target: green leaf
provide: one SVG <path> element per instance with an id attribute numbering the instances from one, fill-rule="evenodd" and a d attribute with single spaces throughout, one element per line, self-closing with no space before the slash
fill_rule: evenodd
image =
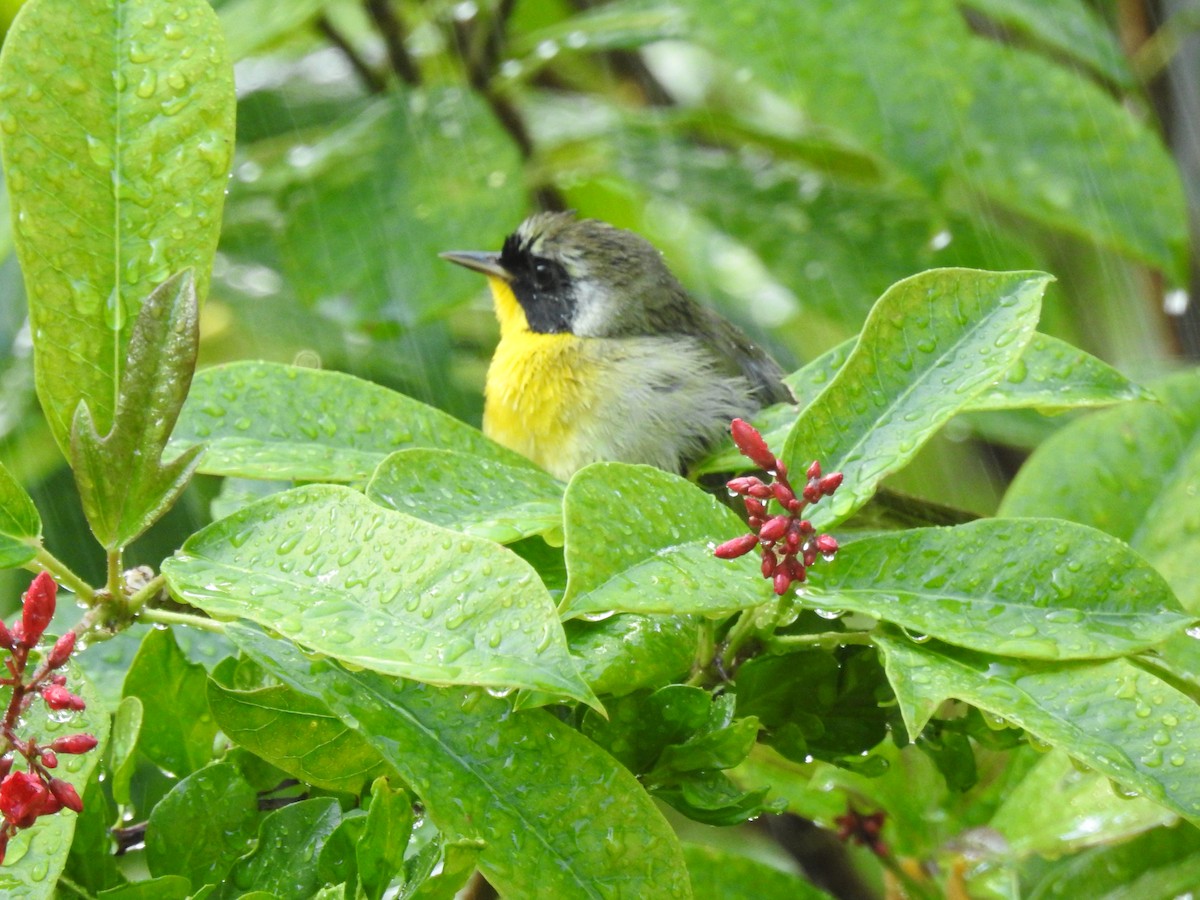
<path id="1" fill-rule="evenodd" d="M 834 563 L 814 569 L 802 600 L 807 606 L 858 611 L 901 626 L 914 633 L 995 654 L 1036 659 L 1084 659 L 1125 655 L 1152 647 L 1184 627 L 1192 618 L 1182 612 L 1164 579 L 1124 544 L 1096 530 L 1060 520 L 984 519 L 951 528 L 925 528 L 879 535 L 852 542 L 841 549 Z"/>
<path id="2" fill-rule="evenodd" d="M 40 543 L 42 526 L 40 516 L 29 495 L 6 467 L 0 464 L 0 568 L 9 568 L 23 565 L 35 557 Z"/>
<path id="3" fill-rule="evenodd" d="M 322 797 L 291 804 L 268 814 L 262 819 L 255 849 L 235 863 L 218 890 L 213 893 L 213 900 L 238 900 L 257 890 L 281 900 L 309 900 L 320 885 L 317 875 L 317 862 L 321 848 L 341 819 L 341 812 L 336 798 Z"/>
<path id="4" fill-rule="evenodd" d="M 71 460 L 87 519 L 99 542 L 111 550 L 124 547 L 156 521 L 177 499 L 195 470 L 200 449 L 195 446 L 164 465 L 161 458 L 191 384 L 199 343 L 199 310 L 193 274 L 190 269 L 171 277 L 153 290 L 142 305 L 133 328 L 110 431 L 102 437 L 97 430 L 87 399 L 81 399 L 71 426 Z"/>
<path id="5" fill-rule="evenodd" d="M 487 844 L 477 840 L 444 841 L 438 837 L 410 859 L 406 871 L 406 884 L 396 900 L 454 900 L 475 870 L 480 853 Z"/>
<path id="6" fill-rule="evenodd" d="M 831 896 L 796 874 L 788 873 L 760 861 L 712 847 L 695 844 L 684 844 L 684 853 L 691 879 L 693 893 L 699 897 L 721 898 L 721 900 L 822 900 Z"/>
<path id="7" fill-rule="evenodd" d="M 700 651 L 700 622 L 695 616 L 646 616 L 626 614 L 613 616 L 597 622 L 572 620 L 565 623 L 564 628 L 572 655 L 578 660 L 581 675 L 597 695 L 623 696 L 637 690 L 661 686 L 687 674 Z"/>
<path id="8" fill-rule="evenodd" d="M 64 810 L 58 814 L 40 817 L 32 827 L 18 831 L 8 843 L 0 873 L 0 897 L 50 898 L 67 862 L 76 827 L 76 814 Z M 73 661 L 60 673 L 66 676 L 68 689 L 82 697 L 87 705 L 85 710 L 69 714 L 65 719 L 60 712 L 52 712 L 41 702 L 34 703 L 21 717 L 21 737 L 35 737 L 42 743 L 48 743 L 58 737 L 79 733 L 90 733 L 98 739 L 98 746 L 84 755 L 59 755 L 59 768 L 52 774 L 72 784 L 86 807 L 94 801 L 86 790 L 93 772 L 101 761 L 109 733 L 109 717 L 94 688 Z M 3 701 L 6 706 L 11 693 L 5 688 Z"/>
<path id="9" fill-rule="evenodd" d="M 939 644 L 917 645 L 890 630 L 876 637 L 910 735 L 919 733 L 939 704 L 950 697 L 962 700 L 1020 727 L 1044 743 L 1055 746 L 1122 785 L 1194 821 L 1200 821 L 1200 782 L 1194 771 L 1194 748 L 1200 745 L 1200 713 L 1194 701 L 1123 658 L 1082 664 L 1046 665 L 984 655 Z"/>
<path id="10" fill-rule="evenodd" d="M 232 148 L 235 102 L 232 72 L 217 19 L 206 0 L 179 0 L 166 9 L 156 0 L 37 0 L 26 4 L 7 37 L 0 60 L 0 97 L 4 106 L 0 137 L 16 229 L 16 242 L 30 304 L 39 397 L 59 446 L 67 450 L 74 410 L 85 400 L 100 434 L 112 427 L 134 320 L 143 298 L 172 273 L 194 267 L 199 298 L 205 295 L 219 228 Z"/>
<path id="11" fill-rule="evenodd" d="M 932 434 L 1014 365 L 1033 333 L 1039 313 L 1041 296 L 1050 277 L 1039 273 L 991 273 L 969 270 L 933 270 L 898 282 L 879 299 L 865 323 L 858 342 L 837 375 L 803 412 L 787 438 L 782 456 L 791 471 L 802 472 L 815 457 L 827 472 L 841 471 L 846 479 L 836 495 L 815 508 L 810 518 L 819 526 L 842 520 L 868 501 L 883 477 L 902 468 Z"/>
<path id="12" fill-rule="evenodd" d="M 458 450 L 520 465 L 523 458 L 494 444 L 477 431 L 447 414 L 385 388 L 342 373 L 260 362 L 237 362 L 198 372 L 171 441 L 170 452 L 181 452 L 201 442 L 208 447 L 198 469 L 203 473 L 269 480 L 364 481 L 390 453 L 406 447 L 429 447 Z"/>
<path id="13" fill-rule="evenodd" d="M 269 762 L 301 781 L 332 791 L 358 793 L 366 782 L 379 773 L 383 764 L 378 755 L 360 736 L 345 725 L 320 701 L 280 685 L 240 691 L 213 678 L 208 681 L 208 704 L 220 730 L 239 746 Z"/>
<path id="14" fill-rule="evenodd" d="M 193 895 L 189 879 L 182 876 L 169 875 L 133 882 L 108 890 L 100 892 L 97 896 L 103 900 L 185 900 Z"/>
<path id="15" fill-rule="evenodd" d="M 380 505 L 468 534 L 502 543 L 508 543 L 535 535 L 559 535 L 561 541 L 563 485 L 551 476 L 528 464 L 517 466 L 481 455 L 438 449 L 415 448 L 391 454 L 380 464 L 366 489 L 367 497 Z"/>
<path id="16" fill-rule="evenodd" d="M 635 2 L 615 2 L 596 8 L 590 8 L 534 31 L 516 34 L 508 51 L 513 57 L 535 56 L 546 40 L 562 50 L 591 53 L 619 49 L 634 49 L 656 41 L 682 38 L 685 34 L 686 19 L 679 8 L 669 5 L 649 5 L 638 0 Z M 531 59 L 526 64 L 537 65 L 537 60 Z"/>
<path id="17" fill-rule="evenodd" d="M 123 693 L 125 697 L 137 697 L 145 708 L 137 747 L 159 766 L 177 778 L 208 765 L 213 757 L 213 746 L 218 728 L 208 708 L 206 693 L 207 674 L 203 666 L 189 662 L 179 648 L 171 630 L 155 630 L 147 633 L 125 679 Z"/>
<path id="18" fill-rule="evenodd" d="M 219 8 L 220 19 L 227 40 L 229 57 L 236 63 L 256 51 L 267 47 L 294 32 L 310 26 L 325 7 L 332 5 L 332 0 L 295 0 L 282 4 L 269 0 L 230 0 L 221 4 Z"/>
<path id="19" fill-rule="evenodd" d="M 257 801 L 254 789 L 243 779 L 235 764 L 228 762 L 216 762 L 179 781 L 151 811 L 146 832 L 146 860 L 152 875 L 183 875 L 195 886 L 220 881 L 238 858 L 252 846 L 258 823 Z"/>
<path id="20" fill-rule="evenodd" d="M 566 617 L 588 616 L 601 618 L 612 612 L 721 614 L 759 605 L 772 597 L 769 584 L 760 575 L 758 562 L 751 554 L 733 562 L 713 557 L 713 547 L 745 531 L 745 526 L 734 513 L 685 479 L 650 467 L 601 462 L 584 468 L 569 482 L 564 503 L 564 530 L 568 583 L 559 611 Z"/>
<path id="21" fill-rule="evenodd" d="M 504 702 L 482 694 L 389 680 L 371 672 L 347 672 L 329 662 L 309 660 L 289 645 L 233 624 L 228 633 L 247 654 L 295 689 L 317 696 L 369 740 L 421 798 L 431 819 L 443 833 L 482 837 L 487 843 L 479 858 L 480 868 L 501 894 L 511 896 L 690 897 L 681 851 L 672 831 L 633 776 L 583 736 L 542 709 L 512 712 Z"/>
<path id="22" fill-rule="evenodd" d="M 1126 89 L 1135 87 L 1135 79 L 1111 29 L 1094 8 L 1077 0 L 961 0 L 963 5 L 986 16 L 1006 29 L 1054 52 L 1063 54 L 1086 65 L 1099 75 Z"/>
<path id="23" fill-rule="evenodd" d="M 370 801 L 365 828 L 356 848 L 358 877 L 369 900 L 380 900 L 394 876 L 403 869 L 406 849 L 412 832 L 414 817 L 411 797 L 403 790 L 393 790 L 389 785 L 386 777 L 381 776 L 374 781 L 371 787 Z"/>
<path id="24" fill-rule="evenodd" d="M 1067 426 L 1045 442 L 1022 467 L 1000 506 L 1001 516 L 1055 516 L 1096 527 L 1129 543 L 1166 578 L 1187 610 L 1200 613 L 1200 508 L 1194 500 L 1200 485 L 1200 370 L 1189 370 L 1149 386 L 1160 403 L 1136 403 L 1093 414 Z"/>
<path id="25" fill-rule="evenodd" d="M 988 824 L 1006 838 L 1010 852 L 1017 859 L 1033 854 L 1055 858 L 1092 846 L 1117 843 L 1160 825 L 1173 823 L 1178 819 L 1173 812 L 1143 797 L 1130 797 L 1117 794 L 1108 778 L 1095 772 L 1081 772 L 1065 751 L 1053 750 L 1042 756 L 1029 772 L 1006 791 L 1002 802 Z"/>
<path id="26" fill-rule="evenodd" d="M 322 845 L 317 856 L 317 877 L 320 882 L 327 884 L 344 884 L 354 893 L 358 887 L 358 868 L 356 848 L 366 826 L 366 812 L 360 808 L 347 812 Z"/>
<path id="27" fill-rule="evenodd" d="M 440 684 L 476 684 L 502 689 L 525 687 L 595 703 L 593 695 L 576 671 L 550 597 L 530 566 L 517 556 L 491 542 L 459 535 L 373 504 L 358 493 L 342 486 L 314 485 L 272 495 L 193 535 L 161 568 L 173 594 L 219 618 L 244 617 L 316 651 L 372 670 Z"/>
<path id="28" fill-rule="evenodd" d="M 584 717 L 581 729 L 582 733 L 621 762 L 626 768 L 638 775 L 649 772 L 667 745 L 683 742 L 707 726 L 714 700 L 707 690 L 682 684 L 669 684 L 651 693 L 638 693 L 612 701 L 607 707 L 608 718 L 591 711 Z"/>
<path id="29" fill-rule="evenodd" d="M 144 715 L 144 705 L 139 697 L 127 696 L 122 699 L 114 716 L 109 764 L 112 779 L 111 788 L 115 802 L 123 807 L 131 804 L 130 784 L 137 767 L 137 747 Z"/>

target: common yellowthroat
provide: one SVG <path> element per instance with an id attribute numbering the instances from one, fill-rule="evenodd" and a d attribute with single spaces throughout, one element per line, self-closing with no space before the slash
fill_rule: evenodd
<path id="1" fill-rule="evenodd" d="M 771 403 L 794 400 L 775 361 L 728 321 L 694 301 L 668 269 L 658 251 L 641 236 L 597 220 L 576 218 L 572 213 L 539 213 L 528 218 L 504 242 L 501 252 L 446 252 L 441 257 L 487 276 L 502 334 L 486 378 L 483 432 L 492 439 L 526 456 L 563 481 L 586 464 L 600 460 L 642 463 L 677 472 L 702 455 L 728 428 L 733 417 L 747 417 Z"/>

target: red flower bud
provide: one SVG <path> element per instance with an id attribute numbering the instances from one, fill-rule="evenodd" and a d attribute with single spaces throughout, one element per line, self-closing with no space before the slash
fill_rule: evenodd
<path id="1" fill-rule="evenodd" d="M 760 528 L 758 537 L 765 543 L 773 542 L 782 537 L 786 530 L 789 522 L 788 516 L 773 516 Z"/>
<path id="2" fill-rule="evenodd" d="M 65 686 L 66 682 L 66 675 L 58 674 L 51 676 L 50 681 L 53 684 L 61 686 Z"/>
<path id="3" fill-rule="evenodd" d="M 11 772 L 0 784 L 0 812 L 6 821 L 19 828 L 25 828 L 31 826 L 42 811 L 48 793 L 46 788 L 36 776 L 27 771 Z"/>
<path id="4" fill-rule="evenodd" d="M 802 490 L 802 497 L 809 503 L 815 503 L 822 497 L 822 492 L 817 482 L 808 482 Z"/>
<path id="5" fill-rule="evenodd" d="M 0 619 L 0 647 L 9 650 L 13 649 L 14 644 L 14 640 L 6 624 Z"/>
<path id="6" fill-rule="evenodd" d="M 80 711 L 86 708 L 86 702 L 80 697 L 73 694 L 61 685 L 51 684 L 42 689 L 42 698 L 50 708 L 56 710 L 66 710 Z"/>
<path id="7" fill-rule="evenodd" d="M 798 531 L 790 527 L 786 535 L 786 545 L 789 553 L 795 553 L 799 547 L 802 539 Z"/>
<path id="8" fill-rule="evenodd" d="M 770 500 L 773 496 L 773 492 L 770 486 L 761 482 L 759 482 L 750 486 L 747 491 L 750 496 L 762 500 Z"/>
<path id="9" fill-rule="evenodd" d="M 814 533 L 815 529 L 810 520 L 801 520 L 799 524 L 799 530 L 802 535 L 810 535 Z"/>
<path id="10" fill-rule="evenodd" d="M 43 571 L 36 576 L 23 598 L 22 625 L 22 643 L 28 647 L 35 646 L 53 617 L 55 611 L 57 586 L 48 572 Z"/>
<path id="11" fill-rule="evenodd" d="M 74 650 L 76 641 L 76 635 L 74 631 L 68 631 L 57 640 L 46 659 L 46 664 L 49 669 L 59 668 L 65 664 Z"/>
<path id="12" fill-rule="evenodd" d="M 814 542 L 816 550 L 823 555 L 827 556 L 831 556 L 838 551 L 839 545 L 836 539 L 830 535 L 826 534 L 822 534 L 817 536 Z"/>
<path id="13" fill-rule="evenodd" d="M 49 782 L 49 790 L 58 801 L 65 807 L 77 813 L 82 812 L 83 804 L 75 788 L 69 783 L 61 779 L 54 778 Z"/>
<path id="14" fill-rule="evenodd" d="M 780 504 L 786 507 L 788 503 L 796 499 L 794 493 L 790 487 L 780 482 L 776 481 L 771 486 L 774 495 Z"/>
<path id="15" fill-rule="evenodd" d="M 839 472 L 834 472 L 822 478 L 819 483 L 821 493 L 828 496 L 833 494 L 843 482 L 843 473 Z"/>
<path id="16" fill-rule="evenodd" d="M 753 486 L 762 484 L 761 480 L 754 476 L 743 476 L 736 477 L 727 482 L 726 486 L 732 493 L 740 495 L 745 494 Z"/>
<path id="17" fill-rule="evenodd" d="M 821 467 L 818 460 L 814 460 L 807 469 L 806 473 L 807 479 L 816 479 L 821 477 Z"/>
<path id="18" fill-rule="evenodd" d="M 0 758 L 0 779 L 7 776 L 11 770 L 13 762 L 13 755 L 8 754 Z"/>
<path id="19" fill-rule="evenodd" d="M 806 568 L 797 558 L 791 557 L 788 561 L 788 571 L 795 582 L 804 582 L 806 579 Z"/>
<path id="20" fill-rule="evenodd" d="M 782 595 L 786 592 L 790 585 L 792 580 L 791 576 L 784 567 L 776 569 L 773 579 L 773 586 L 774 592 L 778 595 Z"/>
<path id="21" fill-rule="evenodd" d="M 735 559 L 749 552 L 758 542 L 758 537 L 753 534 L 744 534 L 723 543 L 714 549 L 714 556 L 723 559 Z"/>
<path id="22" fill-rule="evenodd" d="M 762 517 L 766 516 L 766 505 L 761 501 L 751 497 L 746 497 L 743 502 L 748 515 Z"/>
<path id="23" fill-rule="evenodd" d="M 816 562 L 817 554 L 816 550 L 810 546 L 805 549 L 802 556 L 805 567 L 813 566 Z"/>
<path id="24" fill-rule="evenodd" d="M 773 553 L 768 552 L 764 554 L 762 561 L 761 571 L 764 578 L 771 578 L 774 574 L 776 567 L 776 559 Z"/>
<path id="25" fill-rule="evenodd" d="M 38 814 L 39 816 L 52 815 L 56 813 L 62 809 L 63 804 L 60 799 L 48 790 L 43 796 L 42 806 Z"/>
<path id="26" fill-rule="evenodd" d="M 97 746 L 98 740 L 93 735 L 85 733 L 79 733 L 54 739 L 50 745 L 51 749 L 60 753 L 73 754 L 79 754 L 87 752 Z"/>
<path id="27" fill-rule="evenodd" d="M 742 453 L 753 462 L 760 467 L 767 470 L 774 470 L 777 464 L 775 456 L 770 450 L 759 432 L 750 424 L 739 418 L 734 418 L 731 424 L 731 432 L 734 442 Z"/>
<path id="28" fill-rule="evenodd" d="M 58 764 L 57 756 L 50 748 L 43 748 L 40 753 L 40 757 L 42 765 L 47 768 L 56 768 Z"/>

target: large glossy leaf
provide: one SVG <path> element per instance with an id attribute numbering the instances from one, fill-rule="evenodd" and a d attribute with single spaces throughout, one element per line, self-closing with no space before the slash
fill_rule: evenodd
<path id="1" fill-rule="evenodd" d="M 951 528 L 931 528 L 884 534 L 853 542 L 842 548 L 833 564 L 815 569 L 803 596 L 806 605 L 854 610 L 954 644 L 1003 655 L 1039 659 L 1071 659 L 1121 656 L 1151 647 L 1182 630 L 1193 617 L 1183 611 L 1162 577 L 1124 544 L 1094 529 L 1058 520 L 983 519 Z"/>
<path id="2" fill-rule="evenodd" d="M 1124 658 L 1091 663 L 1050 665 L 1007 659 L 935 644 L 920 645 L 891 632 L 879 635 L 877 640 L 910 734 L 918 734 L 942 702 L 949 698 L 960 699 L 1018 726 L 1122 784 L 1194 821 L 1200 821 L 1200 780 L 1196 777 L 1195 748 L 1200 745 L 1200 709 L 1193 700 Z"/>
<path id="3" fill-rule="evenodd" d="M 822 900 L 831 896 L 797 874 L 785 872 L 761 861 L 710 846 L 686 844 L 684 850 L 694 893 L 701 897 L 721 898 L 725 900 Z"/>
<path id="4" fill-rule="evenodd" d="M 199 310 L 192 270 L 187 270 L 160 284 L 144 301 L 133 328 L 126 365 L 121 377 L 112 430 L 100 435 L 87 400 L 81 400 L 73 418 L 71 436 L 71 460 L 87 518 L 99 542 L 109 549 L 124 547 L 158 519 L 178 498 L 193 474 L 200 448 L 194 447 L 164 464 L 161 457 L 189 390 L 199 346 Z"/>
<path id="5" fill-rule="evenodd" d="M 5 466 L 0 463 L 0 569 L 22 565 L 35 557 L 41 537 L 42 526 L 40 517 L 31 497 Z"/>
<path id="6" fill-rule="evenodd" d="M 261 362 L 237 362 L 198 372 L 170 444 L 169 452 L 181 452 L 202 442 L 208 447 L 199 467 L 200 472 L 269 480 L 364 481 L 389 454 L 406 447 L 434 447 L 481 455 L 512 465 L 530 465 L 527 460 L 485 439 L 480 432 L 443 412 L 385 388 L 343 373 Z"/>
<path id="7" fill-rule="evenodd" d="M 568 485 L 564 506 L 568 582 L 560 609 L 566 617 L 602 617 L 613 612 L 718 614 L 758 605 L 770 599 L 771 589 L 760 573 L 757 557 L 748 556 L 736 561 L 718 560 L 711 552 L 716 545 L 746 531 L 743 522 L 729 509 L 685 479 L 650 467 L 598 462 L 579 471 Z"/>
<path id="8" fill-rule="evenodd" d="M 837 494 L 812 509 L 813 524 L 826 524 L 843 519 L 868 501 L 883 477 L 903 467 L 931 435 L 1016 363 L 1035 330 L 1042 292 L 1051 277 L 1038 273 L 992 273 L 969 270 L 931 270 L 901 281 L 888 290 L 874 306 L 855 347 L 832 381 L 803 411 L 788 436 L 782 455 L 790 470 L 802 473 L 813 459 L 819 459 L 826 472 L 841 471 L 846 479 Z"/>
<path id="9" fill-rule="evenodd" d="M 503 689 L 523 686 L 595 703 L 572 661 L 550 597 L 533 569 L 513 553 L 489 541 L 464 536 L 377 506 L 349 488 L 316 484 L 270 496 L 193 535 L 162 569 L 174 594 L 219 618 L 247 618 L 314 650 L 374 670 L 440 684 L 474 684 Z"/>
<path id="10" fill-rule="evenodd" d="M 1186 609 L 1200 614 L 1200 505 L 1195 498 L 1200 487 L 1200 373 L 1193 369 L 1150 386 L 1160 402 L 1131 404 L 1094 414 L 1069 425 L 1046 441 L 1022 467 L 1000 506 L 1001 516 L 1055 516 L 1094 526 L 1129 543 L 1163 574 Z"/>
<path id="11" fill-rule="evenodd" d="M 442 449 L 415 448 L 391 454 L 378 467 L 366 489 L 366 497 L 381 505 L 455 530 L 507 544 L 536 534 L 561 539 L 563 484 L 531 464 L 514 465 L 486 456 Z"/>
<path id="12" fill-rule="evenodd" d="M 66 449 L 76 406 L 86 400 L 100 434 L 111 427 L 134 319 L 144 297 L 172 273 L 191 267 L 197 271 L 197 295 L 204 297 L 219 229 L 234 128 L 233 78 L 218 20 L 206 0 L 180 0 L 167 6 L 152 0 L 36 0 L 26 4 L 6 39 L 0 62 L 0 139 L 16 225 L 16 241 L 30 304 L 39 396 L 58 443 Z"/>
<path id="13" fill-rule="evenodd" d="M 419 796 L 442 833 L 486 840 L 479 866 L 502 894 L 517 897 L 691 897 L 678 840 L 640 785 L 627 770 L 575 730 L 542 710 L 512 712 L 504 702 L 483 695 L 391 680 L 370 672 L 347 672 L 326 661 L 309 660 L 290 645 L 234 625 L 230 636 L 254 659 L 293 688 L 321 699 L 345 722 L 369 740 Z"/>
<path id="14" fill-rule="evenodd" d="M 596 623 L 579 619 L 566 622 L 564 626 L 572 653 L 579 661 L 581 675 L 597 695 L 621 696 L 643 688 L 654 688 L 670 682 L 688 673 L 700 651 L 701 627 L 699 617 L 625 614 L 612 616 Z"/>

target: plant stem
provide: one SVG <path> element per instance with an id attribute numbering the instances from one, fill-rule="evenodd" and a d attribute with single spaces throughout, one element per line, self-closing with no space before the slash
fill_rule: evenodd
<path id="1" fill-rule="evenodd" d="M 162 589 L 165 583 L 164 577 L 159 574 L 131 596 L 127 602 L 127 609 L 130 616 L 137 615 L 144 605 Z"/>
<path id="2" fill-rule="evenodd" d="M 123 554 L 121 549 L 107 550 L 107 572 L 106 589 L 112 598 L 117 598 L 123 596 L 124 588 L 122 575 L 123 563 Z"/>
<path id="3" fill-rule="evenodd" d="M 206 617 L 157 609 L 142 609 L 138 616 L 138 621 L 169 625 L 178 624 L 218 633 L 224 633 L 226 627 L 224 623 Z"/>
<path id="4" fill-rule="evenodd" d="M 755 635 L 757 626 L 756 619 L 756 608 L 750 608 L 742 611 L 737 620 L 727 634 L 723 652 L 721 656 L 722 665 L 726 671 L 732 670 L 738 654 L 746 642 Z"/>
<path id="5" fill-rule="evenodd" d="M 95 900 L 95 896 L 87 891 L 81 886 L 66 876 L 60 875 L 57 882 L 58 886 L 65 887 L 84 900 Z"/>
<path id="6" fill-rule="evenodd" d="M 95 602 L 95 590 L 60 560 L 43 547 L 38 547 L 34 562 L 37 568 L 43 569 L 51 573 L 59 583 L 72 592 L 89 606 Z"/>
<path id="7" fill-rule="evenodd" d="M 850 632 L 826 632 L 815 634 L 775 635 L 767 640 L 768 646 L 772 648 L 810 647 L 821 649 L 833 649 L 846 645 L 869 645 L 874 642 L 869 632 L 852 631 Z"/>

